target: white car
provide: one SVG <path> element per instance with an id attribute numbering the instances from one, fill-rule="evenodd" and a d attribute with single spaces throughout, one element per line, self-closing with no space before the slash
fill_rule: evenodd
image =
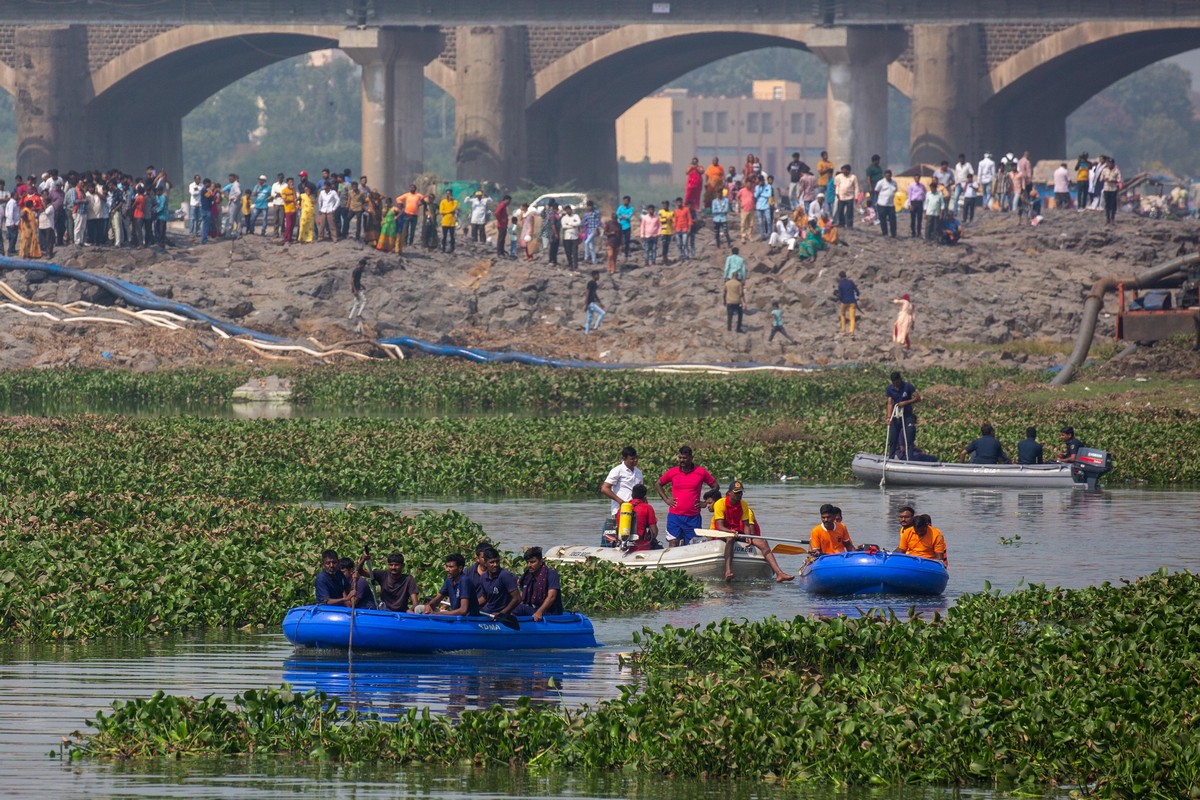
<path id="1" fill-rule="evenodd" d="M 584 193 L 549 193 L 541 195 L 530 204 L 530 212 L 540 215 L 552 199 L 555 201 L 560 209 L 566 205 L 570 205 L 575 210 L 583 210 L 589 197 Z"/>

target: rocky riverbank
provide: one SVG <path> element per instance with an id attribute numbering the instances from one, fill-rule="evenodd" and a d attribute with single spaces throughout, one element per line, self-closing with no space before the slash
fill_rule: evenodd
<path id="1" fill-rule="evenodd" d="M 745 333 L 727 332 L 721 293 L 725 248 L 714 247 L 710 229 L 699 232 L 697 259 L 644 268 L 638 251 L 612 276 L 601 271 L 600 300 L 608 312 L 598 332 L 585 336 L 582 331 L 586 273 L 536 262 L 495 258 L 490 247 L 463 244 L 453 256 L 419 250 L 385 255 L 353 242 L 284 246 L 255 236 L 201 246 L 178 233 L 167 251 L 61 247 L 55 262 L 121 279 L 253 329 L 330 346 L 355 340 L 407 335 L 438 342 L 608 362 L 749 362 L 798 365 L 897 362 L 911 367 L 999 362 L 1044 367 L 1061 363 L 1079 324 L 1083 295 L 1099 276 L 1135 273 L 1196 246 L 1196 224 L 1125 217 L 1115 227 L 1104 227 L 1102 214 L 1052 211 L 1038 227 L 1022 226 L 1010 214 L 981 214 L 957 247 L 932 246 L 906 238 L 886 241 L 873 227 L 844 232 L 845 247 L 837 246 L 805 264 L 756 242 L 741 247 L 748 269 Z M 174 331 L 144 325 L 50 320 L 0 308 L 0 368 L 119 365 L 141 370 L 198 365 L 242 364 L 267 357 L 194 322 Z M 17 293 L 38 302 L 115 304 L 109 292 L 73 281 L 49 279 L 45 273 L 5 271 L 0 276 Z M 833 287 L 843 269 L 861 290 L 859 326 L 854 337 L 840 335 Z M 917 309 L 912 351 L 905 353 L 892 345 L 893 297 L 909 293 Z M 349 320 L 351 270 L 365 258 L 368 299 L 362 336 Z M 771 302 L 778 301 L 795 344 L 769 338 Z M 1096 341 L 1112 337 L 1114 319 L 1105 314 Z M 1186 356 L 1171 369 L 1200 372 Z M 68 316 L 49 306 L 36 309 L 60 318 Z"/>

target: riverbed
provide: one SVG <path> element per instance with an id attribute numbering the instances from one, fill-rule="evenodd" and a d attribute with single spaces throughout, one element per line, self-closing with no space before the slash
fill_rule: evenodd
<path id="1" fill-rule="evenodd" d="M 759 582 L 709 583 L 705 598 L 680 608 L 595 620 L 597 636 L 605 645 L 597 651 L 510 656 L 478 653 L 419 657 L 356 655 L 351 669 L 343 653 L 295 651 L 275 628 L 139 640 L 37 645 L 0 645 L 0 791 L 7 796 L 266 797 L 461 797 L 478 794 L 496 797 L 858 797 L 885 798 L 1000 797 L 995 793 L 923 789 L 844 793 L 830 789 L 782 790 L 767 784 L 652 780 L 628 775 L 598 777 L 519 775 L 492 771 L 303 766 L 280 760 L 224 760 L 142 765 L 58 761 L 59 740 L 116 699 L 145 697 L 155 692 L 225 695 L 288 682 L 298 689 L 318 688 L 338 695 L 348 705 L 390 716 L 414 706 L 451 714 L 496 703 L 511 705 L 521 697 L 573 706 L 611 697 L 636 678 L 620 667 L 619 654 L 633 650 L 633 633 L 643 628 L 702 625 L 726 617 L 741 619 L 859 612 L 877 601 L 812 599 L 794 585 Z M 962 594 L 988 590 L 1010 592 L 1029 582 L 1078 587 L 1133 578 L 1159 569 L 1200 571 L 1196 518 L 1200 520 L 1200 492 L 1118 489 L 1089 493 L 1076 489 L 1045 491 L 937 489 L 884 490 L 854 485 L 808 486 L 784 482 L 746 487 L 745 501 L 754 509 L 767 537 L 806 538 L 825 501 L 840 506 L 854 542 L 896 546 L 896 511 L 904 504 L 929 514 L 948 542 L 951 576 L 945 596 L 935 599 L 892 598 L 886 603 L 897 615 L 945 613 Z M 399 511 L 456 508 L 481 523 L 492 539 L 505 549 L 595 542 L 608 503 L 598 498 L 562 500 L 425 498 L 389 505 Z M 799 570 L 799 556 L 782 556 L 784 570 Z M 374 543 L 380 552 L 403 543 Z"/>

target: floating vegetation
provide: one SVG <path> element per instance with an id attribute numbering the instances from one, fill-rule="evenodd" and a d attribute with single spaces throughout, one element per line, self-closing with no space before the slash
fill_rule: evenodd
<path id="1" fill-rule="evenodd" d="M 613 770 L 835 784 L 961 784 L 1041 790 L 1073 786 L 1083 793 L 1117 797 L 1194 797 L 1200 794 L 1196 666 L 1200 657 L 1200 582 L 1190 573 L 1169 575 L 1164 571 L 1127 585 L 1063 591 L 1036 585 L 1004 597 L 989 592 L 964 597 L 942 618 L 903 620 L 875 613 L 859 618 L 713 623 L 704 628 L 644 633 L 636 659 L 646 683 L 594 708 L 566 710 L 523 702 L 516 707 L 463 712 L 458 720 L 412 709 L 393 723 L 339 708 L 336 700 L 319 693 L 297 694 L 286 688 L 247 692 L 232 699 L 172 697 L 159 693 L 148 699 L 117 703 L 94 719 L 95 732 L 77 735 L 68 750 L 71 758 L 275 754 L 340 761 L 512 764 L 536 770 Z"/>

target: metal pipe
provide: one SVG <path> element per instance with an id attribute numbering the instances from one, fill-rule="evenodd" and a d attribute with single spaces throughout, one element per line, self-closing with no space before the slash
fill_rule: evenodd
<path id="1" fill-rule="evenodd" d="M 1073 351 L 1064 366 L 1050 384 L 1057 386 L 1064 385 L 1070 381 L 1074 372 L 1086 359 L 1091 346 L 1099 313 L 1102 308 L 1105 294 L 1123 284 L 1139 289 L 1147 288 L 1199 261 L 1200 253 L 1193 253 L 1173 259 L 1159 266 L 1135 276 L 1111 276 L 1097 280 L 1085 300 L 1082 321 Z"/>

